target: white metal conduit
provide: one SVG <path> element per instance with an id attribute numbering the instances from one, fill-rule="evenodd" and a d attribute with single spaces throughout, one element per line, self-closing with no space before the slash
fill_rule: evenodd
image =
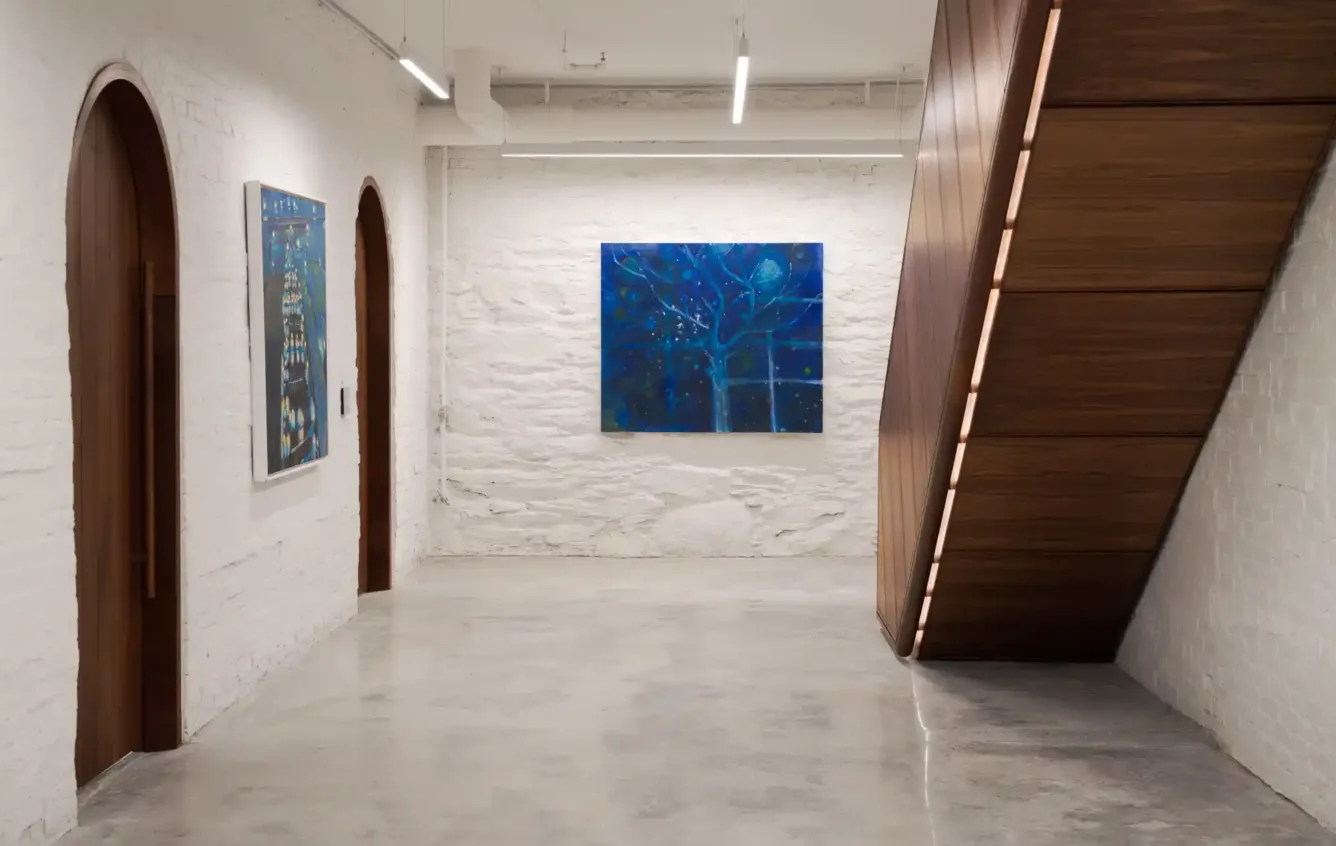
<path id="1" fill-rule="evenodd" d="M 587 108 L 547 105 L 504 108 L 492 97 L 490 61 L 482 50 L 459 50 L 455 55 L 454 101 L 449 105 L 425 105 L 419 108 L 418 131 L 424 146 L 561 145 L 587 143 L 837 141 L 852 142 L 917 142 L 918 128 L 918 103 L 896 108 L 853 107 L 749 109 L 742 125 L 731 124 L 726 109 Z"/>
<path id="2" fill-rule="evenodd" d="M 463 96 L 456 92 L 457 107 L 422 106 L 419 113 L 419 136 L 424 146 L 469 146 L 511 144 L 554 144 L 632 142 L 747 142 L 770 141 L 917 141 L 917 136 L 907 137 L 893 110 L 854 108 L 817 108 L 758 110 L 749 113 L 744 125 L 731 125 L 726 113 L 713 110 L 580 109 L 558 106 L 528 106 L 501 110 L 499 120 L 473 122 L 466 114 Z"/>

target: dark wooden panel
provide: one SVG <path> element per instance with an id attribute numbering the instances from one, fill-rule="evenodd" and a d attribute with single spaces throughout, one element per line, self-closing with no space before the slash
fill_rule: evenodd
<path id="1" fill-rule="evenodd" d="M 357 331 L 356 358 L 357 369 L 356 408 L 359 426 L 359 499 L 360 521 L 357 587 L 359 595 L 367 593 L 369 589 L 368 545 L 370 511 L 368 501 L 369 488 L 368 479 L 369 466 L 366 403 L 368 374 L 367 361 L 367 279 L 365 227 L 360 208 L 355 227 L 355 311 Z"/>
<path id="2" fill-rule="evenodd" d="M 983 205 L 985 140 L 977 94 L 986 90 L 976 73 L 982 70 L 975 67 L 969 0 L 943 0 L 946 14 L 948 51 L 952 82 L 947 88 L 951 93 L 954 145 L 958 186 L 957 196 L 961 231 L 959 249 L 954 252 L 965 262 L 969 261 L 975 240 Z"/>
<path id="3" fill-rule="evenodd" d="M 882 410 L 882 458 L 879 462 L 879 582 L 884 596 L 878 610 L 901 655 L 910 651 L 935 537 L 947 491 L 954 438 L 964 412 L 968 381 L 1001 233 L 1001 226 L 1040 51 L 1048 5 L 1038 0 L 949 0 L 940 4 L 926 89 L 923 127 Z"/>
<path id="4" fill-rule="evenodd" d="M 1001 295 L 919 652 L 920 659 L 1112 660 L 1202 441 L 1223 397 L 1316 170 L 1328 150 L 1336 107 L 1336 2 L 1263 3 L 1258 0 L 1066 0 Z M 902 418 L 919 427 L 936 418 L 925 486 L 920 465 L 901 489 L 919 506 L 913 539 L 907 581 L 897 594 L 898 571 L 889 569 L 886 606 L 900 615 L 886 626 L 898 652 L 906 654 L 915 634 L 959 429 L 987 286 L 1004 221 L 990 204 L 1008 194 L 1020 140 L 1009 121 L 1027 110 L 1048 3 L 944 1 L 939 12 L 916 193 L 923 225 L 911 230 L 907 256 L 921 237 L 925 271 L 906 264 L 882 421 L 896 420 L 897 389 L 930 402 Z M 980 57 L 993 37 L 1016 63 L 995 80 Z M 896 355 L 902 332 L 920 341 L 913 357 Z M 981 156 L 984 189 L 976 191 L 975 155 Z M 962 274 L 967 280 L 961 294 L 945 294 Z M 987 109 L 989 90 L 1002 98 L 1001 109 Z M 953 342 L 940 331 L 958 315 Z M 905 299 L 906 282 L 928 288 Z M 915 457 L 929 443 L 915 430 Z"/>
<path id="5" fill-rule="evenodd" d="M 103 99 L 87 115 L 74 165 L 77 199 L 72 197 L 69 238 L 77 246 L 68 283 L 71 324 L 71 360 L 74 445 L 76 585 L 80 652 L 75 760 L 77 781 L 82 784 L 141 746 L 141 579 L 137 577 L 136 555 L 143 543 L 144 508 L 142 463 L 144 390 L 140 349 L 137 345 L 140 308 L 140 263 L 138 215 L 130 157 L 109 100 Z"/>
<path id="6" fill-rule="evenodd" d="M 125 64 L 104 67 L 91 84 L 76 126 L 66 207 L 71 389 L 74 430 L 75 538 L 80 657 L 75 752 L 76 779 L 82 784 L 129 751 L 174 749 L 181 741 L 179 514 L 179 397 L 176 222 L 171 171 L 158 118 L 139 76 Z"/>
<path id="7" fill-rule="evenodd" d="M 997 313 L 971 435 L 1205 435 L 1260 303 L 1260 292 L 1189 293 L 1013 293 L 1004 295 Z"/>
<path id="8" fill-rule="evenodd" d="M 356 254 L 355 293 L 357 316 L 357 360 L 358 374 L 357 403 L 359 422 L 361 537 L 359 548 L 358 588 L 361 593 L 389 590 L 392 578 L 392 381 L 391 286 L 387 224 L 378 190 L 370 183 L 363 188 L 356 225 Z"/>
<path id="9" fill-rule="evenodd" d="M 960 660 L 995 661 L 1031 661 L 1081 663 L 1108 663 L 1115 660 L 1123 629 L 1122 625 L 1099 625 L 1040 620 L 1024 621 L 1017 617 L 1006 623 L 934 623 L 925 632 L 917 657 L 921 661 Z"/>
<path id="10" fill-rule="evenodd" d="M 1152 552 L 1097 552 L 1091 553 L 959 551 L 946 554 L 933 592 L 932 619 L 945 624 L 1000 624 L 1017 619 L 1017 612 L 1024 611 L 1025 617 L 1050 622 L 1078 623 L 1087 619 L 1115 620 L 1127 612 L 1153 562 Z"/>
<path id="11" fill-rule="evenodd" d="M 897 523 L 899 512 L 899 485 L 879 485 L 877 492 L 877 550 L 888 549 L 893 540 L 901 531 Z M 894 555 L 886 556 L 886 563 L 882 563 L 883 556 L 879 556 L 877 575 L 876 609 L 879 617 L 884 620 L 897 618 L 899 613 L 896 603 L 900 598 L 890 586 L 898 581 L 897 570 L 902 556 Z M 878 478 L 894 475 L 896 445 L 894 440 L 882 433 L 878 439 Z"/>
<path id="12" fill-rule="evenodd" d="M 959 550 L 1035 550 L 1108 551 L 1153 550 L 1199 446 L 1199 439 L 1090 437 L 1084 438 L 971 438 L 966 449 L 945 546 L 947 553 Z"/>
<path id="13" fill-rule="evenodd" d="M 1324 0 L 1070 0 L 1062 6 L 1060 28 L 1045 96 L 1046 104 L 1247 100 L 1336 99 L 1336 61 L 1332 60 L 1336 34 L 1336 3 Z"/>
<path id="14" fill-rule="evenodd" d="M 1152 553 L 952 552 L 944 556 L 931 601 L 930 625 L 925 632 L 919 656 L 926 660 L 939 657 L 984 659 L 1109 660 L 1121 636 L 1123 625 L 1133 609 L 1153 559 Z"/>
<path id="15" fill-rule="evenodd" d="M 139 243 L 145 288 L 140 294 L 152 300 L 141 302 L 143 323 L 138 329 L 144 377 L 151 395 L 145 407 L 150 420 L 143 433 L 149 440 L 145 472 L 147 511 L 144 577 L 145 596 L 141 601 L 142 751 L 153 752 L 176 748 L 182 741 L 180 517 L 179 286 L 176 215 L 172 171 L 160 120 L 141 77 L 125 64 L 114 64 L 102 70 L 90 91 L 105 90 L 129 150 L 139 215 Z"/>
<path id="16" fill-rule="evenodd" d="M 929 76 L 926 82 L 922 130 L 886 380 L 880 425 L 882 441 L 891 447 L 892 459 L 879 464 L 879 488 L 896 512 L 883 520 L 877 563 L 887 582 L 884 610 L 895 616 L 882 618 L 888 632 L 896 633 L 904 610 L 931 469 L 931 455 L 944 397 L 943 377 L 929 369 L 937 366 L 933 352 L 950 342 L 940 336 L 950 328 L 939 300 L 948 291 L 932 283 L 944 276 L 939 167 L 944 164 L 937 159 L 937 89 L 951 83 L 941 73 L 945 47 L 944 9 L 939 6 Z"/>
<path id="17" fill-rule="evenodd" d="M 1004 282 L 1004 290 L 1223 289 L 1262 289 L 1269 281 L 1316 162 L 1324 155 L 1336 107 L 1324 105 L 1044 109 L 1027 176 L 1024 197 Z"/>

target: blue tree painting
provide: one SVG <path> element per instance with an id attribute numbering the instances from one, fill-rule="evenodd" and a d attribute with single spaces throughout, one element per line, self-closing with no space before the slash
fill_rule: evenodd
<path id="1" fill-rule="evenodd" d="M 821 243 L 608 244 L 602 244 L 602 430 L 610 432 L 822 432 L 822 338 L 823 270 Z"/>

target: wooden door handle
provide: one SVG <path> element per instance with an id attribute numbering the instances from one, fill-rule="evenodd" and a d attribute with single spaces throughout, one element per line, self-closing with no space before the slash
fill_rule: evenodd
<path id="1" fill-rule="evenodd" d="M 142 269 L 142 328 L 141 339 L 143 354 L 143 409 L 144 491 L 145 523 L 144 527 L 145 589 L 146 597 L 151 600 L 156 598 L 156 580 L 154 458 L 155 441 L 154 428 L 154 319 L 153 311 L 155 297 L 153 263 L 145 262 Z"/>

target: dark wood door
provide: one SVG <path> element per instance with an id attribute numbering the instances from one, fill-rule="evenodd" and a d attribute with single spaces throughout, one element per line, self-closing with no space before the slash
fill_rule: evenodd
<path id="1" fill-rule="evenodd" d="M 367 377 L 367 273 L 364 226 L 360 212 L 356 224 L 356 264 L 355 287 L 357 330 L 357 356 L 358 376 L 356 399 L 359 424 L 359 476 L 360 520 L 358 578 L 358 593 L 368 592 L 368 538 L 370 518 L 368 504 L 368 465 L 369 439 L 367 435 L 366 393 Z"/>
<path id="2" fill-rule="evenodd" d="M 362 193 L 356 227 L 356 256 L 357 364 L 358 368 L 357 403 L 359 422 L 361 531 L 359 551 L 359 593 L 390 589 L 392 564 L 391 377 L 390 277 L 388 235 L 383 208 L 375 188 L 367 187 Z"/>
<path id="3" fill-rule="evenodd" d="M 145 548 L 144 364 L 140 330 L 143 290 L 138 208 L 131 159 L 107 97 L 91 109 L 75 156 L 68 236 L 71 242 L 68 284 L 74 441 L 75 537 L 79 651 L 76 777 L 81 786 L 143 744 L 141 640 L 144 581 L 142 553 Z"/>

